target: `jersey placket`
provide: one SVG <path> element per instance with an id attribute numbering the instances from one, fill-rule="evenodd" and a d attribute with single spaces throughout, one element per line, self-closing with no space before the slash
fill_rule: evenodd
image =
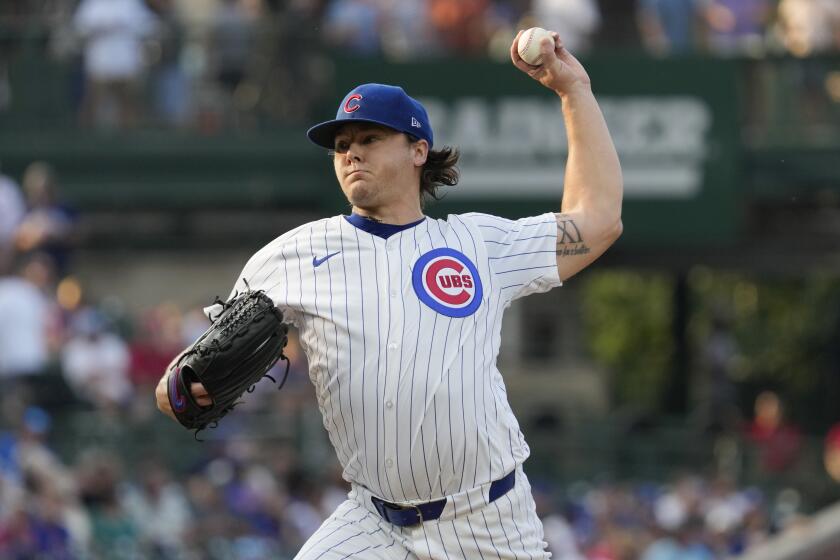
<path id="1" fill-rule="evenodd" d="M 384 335 L 386 342 L 385 358 L 382 365 L 382 377 L 384 381 L 382 395 L 382 419 L 385 474 L 389 489 L 397 495 L 401 494 L 398 469 L 397 444 L 399 420 L 397 416 L 398 381 L 400 369 L 403 319 L 401 298 L 403 294 L 399 283 L 401 262 L 400 251 L 401 234 L 395 234 L 385 240 L 379 270 L 381 280 L 380 289 L 380 305 L 384 312 Z"/>

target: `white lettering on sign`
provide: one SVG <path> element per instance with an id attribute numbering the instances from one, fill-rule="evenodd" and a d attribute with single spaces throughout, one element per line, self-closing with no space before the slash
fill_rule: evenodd
<path id="1" fill-rule="evenodd" d="M 564 123 L 557 101 L 531 97 L 505 97 L 492 102 L 481 98 L 461 98 L 450 104 L 434 98 L 422 99 L 431 117 L 438 147 L 445 145 L 455 146 L 461 149 L 461 187 L 448 192 L 449 197 L 509 196 L 541 198 L 555 196 L 562 184 L 568 145 Z M 703 181 L 703 167 L 709 151 L 708 133 L 712 123 L 712 113 L 702 99 L 686 96 L 665 97 L 611 97 L 598 99 L 622 162 L 626 196 L 638 198 L 691 198 L 700 193 Z"/>

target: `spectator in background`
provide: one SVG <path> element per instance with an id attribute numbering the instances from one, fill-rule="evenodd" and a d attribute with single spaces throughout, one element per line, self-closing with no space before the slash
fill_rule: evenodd
<path id="1" fill-rule="evenodd" d="M 641 560 L 714 560 L 715 556 L 710 548 L 703 540 L 703 521 L 696 517 L 690 517 L 679 528 L 655 541 L 642 553 Z"/>
<path id="2" fill-rule="evenodd" d="M 246 81 L 249 65 L 252 61 L 259 20 L 259 14 L 243 0 L 222 0 L 214 14 L 210 36 L 209 61 L 211 72 L 222 92 L 222 111 L 238 128 L 242 115 L 244 86 Z"/>
<path id="3" fill-rule="evenodd" d="M 241 96 L 240 106 L 243 111 L 255 111 L 261 117 L 290 125 L 304 122 L 313 105 L 318 103 L 320 94 L 331 81 L 331 64 L 324 55 L 324 42 L 320 35 L 325 0 L 268 0 L 259 21 L 254 48 L 262 56 L 251 58 L 247 86 Z M 288 56 L 293 51 L 295 56 Z"/>
<path id="4" fill-rule="evenodd" d="M 78 240 L 78 231 L 75 213 L 58 200 L 58 184 L 57 177 L 52 167 L 44 162 L 34 162 L 26 168 L 23 178 L 23 188 L 27 204 L 27 210 L 17 229 L 16 236 L 16 248 L 22 253 L 42 252 L 48 255 L 54 263 L 59 278 L 66 274 L 69 263 L 70 252 Z"/>
<path id="5" fill-rule="evenodd" d="M 193 509 L 192 525 L 188 533 L 187 538 L 191 551 L 199 558 L 213 558 L 212 548 L 218 549 L 220 543 L 232 538 L 238 522 L 231 515 L 223 500 L 223 489 L 209 476 L 203 473 L 198 473 L 190 475 L 186 482 L 187 494 Z M 218 467 L 215 472 L 216 477 L 226 473 L 222 473 L 222 467 Z"/>
<path id="6" fill-rule="evenodd" d="M 690 53 L 696 46 L 694 31 L 698 18 L 697 4 L 699 0 L 640 0 L 638 17 L 642 41 L 648 52 L 657 55 L 677 55 Z"/>
<path id="7" fill-rule="evenodd" d="M 484 54 L 488 40 L 487 15 L 491 7 L 489 0 L 428 0 L 429 17 L 433 27 L 445 49 L 451 52 L 461 55 Z"/>
<path id="8" fill-rule="evenodd" d="M 586 560 L 579 550 L 577 540 L 572 528 L 566 519 L 556 509 L 552 503 L 551 495 L 547 488 L 535 483 L 532 487 L 536 510 L 542 522 L 544 531 L 544 539 L 548 544 L 547 551 L 551 553 L 551 558 L 555 560 Z"/>
<path id="9" fill-rule="evenodd" d="M 295 537 L 294 541 L 296 546 L 302 546 L 316 531 L 327 518 L 330 513 L 322 511 L 320 507 L 323 496 L 323 488 L 311 474 L 302 469 L 296 469 L 287 476 L 286 484 L 289 494 L 289 502 L 284 508 L 284 517 L 295 531 Z"/>
<path id="10" fill-rule="evenodd" d="M 7 271 L 14 254 L 15 237 L 18 226 L 25 213 L 25 204 L 18 185 L 14 180 L 0 172 L 0 275 Z"/>
<path id="11" fill-rule="evenodd" d="M 657 497 L 653 504 L 653 517 L 658 527 L 667 531 L 673 531 L 683 525 L 693 515 L 699 515 L 702 496 L 702 490 L 701 481 L 695 476 L 681 476 L 668 488 Z"/>
<path id="12" fill-rule="evenodd" d="M 840 50 L 840 3 L 836 0 L 780 0 L 778 8 L 778 27 L 783 43 L 788 51 L 795 56 L 803 57 Z"/>
<path id="13" fill-rule="evenodd" d="M 734 482 L 725 476 L 721 476 L 708 483 L 703 500 L 702 515 L 707 529 L 716 535 L 726 535 L 732 533 L 739 527 L 743 525 L 744 520 L 751 509 L 752 505 L 744 493 L 739 492 Z"/>
<path id="14" fill-rule="evenodd" d="M 824 443 L 823 456 L 823 460 L 826 471 L 834 481 L 840 483 L 840 423 L 836 423 L 831 428 L 827 434 Z"/>
<path id="15" fill-rule="evenodd" d="M 835 66 L 832 62 L 819 58 L 817 55 L 840 51 L 840 3 L 836 0 L 781 0 L 778 9 L 776 29 L 784 46 L 790 54 L 801 59 L 797 64 L 788 66 L 788 74 L 782 77 L 783 87 L 788 88 L 792 86 L 798 97 L 792 117 L 810 127 L 813 132 L 817 132 L 820 128 L 827 126 L 833 116 L 832 109 L 836 106 L 827 90 L 829 76 L 834 72 Z"/>
<path id="16" fill-rule="evenodd" d="M 700 0 L 702 17 L 706 28 L 706 40 L 708 47 L 712 53 L 723 56 L 740 55 L 761 56 L 765 50 L 765 35 L 772 13 L 773 5 L 771 0 Z"/>
<path id="17" fill-rule="evenodd" d="M 703 374 L 704 396 L 702 425 L 705 429 L 714 434 L 725 434 L 734 432 L 741 420 L 738 408 L 738 391 L 733 379 L 739 359 L 739 348 L 728 319 L 723 312 L 719 311 L 713 316 L 711 329 L 701 349 L 701 362 Z"/>
<path id="18" fill-rule="evenodd" d="M 145 312 L 138 322 L 136 335 L 130 341 L 130 353 L 131 359 L 130 376 L 133 384 L 139 387 L 156 385 L 161 371 L 165 371 L 170 362 L 184 347 L 182 329 L 186 328 L 178 308 L 171 304 L 162 304 Z M 200 322 L 195 330 L 190 329 L 190 344 L 198 338 L 210 324 L 207 318 L 200 314 L 190 316 L 192 321 Z"/>
<path id="19" fill-rule="evenodd" d="M 382 21 L 382 11 L 376 0 L 332 0 L 327 8 L 323 22 L 324 36 L 328 44 L 339 49 L 343 52 L 361 56 L 371 56 L 379 54 L 381 49 L 380 36 Z"/>
<path id="20" fill-rule="evenodd" d="M 599 27 L 601 22 L 601 17 L 596 0 L 533 0 L 532 8 L 534 16 L 540 27 L 557 31 L 562 39 L 565 47 L 571 52 L 577 54 L 587 52 L 592 46 L 592 37 Z"/>
<path id="21" fill-rule="evenodd" d="M 181 486 L 173 480 L 172 475 L 162 461 L 150 459 L 142 463 L 138 469 L 139 486 L 131 486 L 123 494 L 121 501 L 125 510 L 138 530 L 146 557 L 157 558 L 182 558 L 184 554 L 186 532 L 191 517 L 189 503 Z"/>
<path id="22" fill-rule="evenodd" d="M 106 320 L 100 312 L 91 308 L 86 308 L 77 312 L 71 321 L 71 335 L 62 350 L 61 357 L 62 369 L 67 382 L 80 399 L 91 403 L 101 410 L 115 412 L 123 405 L 127 404 L 133 394 L 129 378 L 130 355 L 126 343 L 116 335 L 107 331 Z"/>
<path id="23" fill-rule="evenodd" d="M 0 394 L 18 393 L 20 398 L 26 403 L 35 397 L 31 385 L 31 377 L 43 374 L 49 360 L 49 331 L 54 308 L 38 285 L 46 272 L 37 258 L 31 258 L 21 264 L 17 273 L 6 276 L 0 275 L 0 308 L 2 312 L 0 319 Z"/>
<path id="24" fill-rule="evenodd" d="M 82 0 L 74 16 L 74 26 L 83 43 L 86 80 L 86 88 L 82 111 L 82 124 L 111 127 L 115 126 L 130 127 L 137 123 L 140 111 L 138 106 L 140 82 L 144 72 L 144 41 L 153 34 L 155 26 L 155 18 L 142 0 Z"/>
<path id="25" fill-rule="evenodd" d="M 771 391 L 764 391 L 756 397 L 754 408 L 754 419 L 748 427 L 747 437 L 757 446 L 760 458 L 760 466 L 768 474 L 777 474 L 785 471 L 793 467 L 799 458 L 802 441 L 802 436 L 800 430 L 786 419 L 782 401 L 776 393 Z"/>
<path id="26" fill-rule="evenodd" d="M 186 33 L 175 0 L 146 0 L 148 6 L 156 15 L 158 23 L 152 44 L 154 45 L 151 75 L 156 117 L 166 125 L 184 126 L 189 116 L 188 80 L 181 63 L 181 54 Z"/>
<path id="27" fill-rule="evenodd" d="M 416 58 L 433 56 L 440 52 L 440 46 L 435 39 L 427 8 L 427 0 L 384 0 L 382 17 L 383 21 L 381 42 L 383 51 L 388 58 L 394 60 L 404 60 Z"/>
<path id="28" fill-rule="evenodd" d="M 124 484 L 123 467 L 116 455 L 106 451 L 95 449 L 87 449 L 79 460 L 77 466 L 77 478 L 80 498 L 90 515 L 92 529 L 91 536 L 91 558 L 141 558 L 137 527 L 122 505 L 119 498 L 119 489 Z"/>

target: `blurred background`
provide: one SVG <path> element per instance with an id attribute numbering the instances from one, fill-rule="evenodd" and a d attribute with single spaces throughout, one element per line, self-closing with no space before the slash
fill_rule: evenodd
<path id="1" fill-rule="evenodd" d="M 435 217 L 473 209 L 516 218 L 558 208 L 567 144 L 556 97 L 513 69 L 507 53 L 516 30 L 536 25 L 556 30 L 588 69 L 622 160 L 626 185 L 623 238 L 594 266 L 554 292 L 521 300 L 507 314 L 499 365 L 533 455 L 526 465 L 554 558 L 581 560 L 821 559 L 840 558 L 840 553 L 840 351 L 840 2 L 836 0 L 4 0 L 0 3 L 0 558 L 289 559 L 346 494 L 295 337 L 290 342 L 291 374 L 282 392 L 266 381 L 202 443 L 154 410 L 153 387 L 171 358 L 208 326 L 200 307 L 228 292 L 249 255 L 282 232 L 314 218 L 348 212 L 326 155 L 303 137 L 308 124 L 331 117 L 341 96 L 358 82 L 398 83 L 427 104 L 439 143 L 462 148 L 462 183 L 426 212 Z"/>

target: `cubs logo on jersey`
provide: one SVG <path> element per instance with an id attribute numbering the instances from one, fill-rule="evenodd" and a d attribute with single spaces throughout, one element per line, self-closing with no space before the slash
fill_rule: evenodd
<path id="1" fill-rule="evenodd" d="M 423 303 L 440 314 L 457 318 L 469 316 L 475 312 L 481 304 L 483 293 L 482 284 L 477 268 L 465 254 L 450 248 L 438 248 L 425 253 L 415 262 L 412 273 L 412 282 L 415 293 Z"/>

